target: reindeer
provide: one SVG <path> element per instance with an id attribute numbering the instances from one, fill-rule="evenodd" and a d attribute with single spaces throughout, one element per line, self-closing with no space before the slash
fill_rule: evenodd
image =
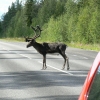
<path id="1" fill-rule="evenodd" d="M 32 28 L 31 26 L 31 28 L 34 30 L 35 34 L 37 29 L 39 29 L 40 33 L 40 34 L 36 36 L 36 35 L 32 38 L 25 38 L 25 41 L 30 43 L 27 44 L 27 48 L 33 46 L 42 56 L 43 54 L 43 65 L 42 69 L 46 69 L 47 68 L 46 63 L 46 54 L 51 53 L 59 53 L 64 59 L 64 63 L 62 69 L 63 71 L 65 69 L 66 59 L 67 61 L 67 70 L 69 70 L 69 62 L 68 58 L 65 53 L 65 52 L 67 45 L 66 45 L 62 43 L 47 43 L 43 42 L 45 43 L 40 43 L 36 42 L 36 40 L 39 36 L 40 38 L 41 31 L 42 31 L 38 25 L 36 30 L 33 26 Z"/>

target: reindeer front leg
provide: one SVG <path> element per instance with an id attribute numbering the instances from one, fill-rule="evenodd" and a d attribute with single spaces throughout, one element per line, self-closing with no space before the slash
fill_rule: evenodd
<path id="1" fill-rule="evenodd" d="M 42 69 L 46 69 L 47 68 L 46 65 L 46 55 L 43 55 L 43 65 Z"/>

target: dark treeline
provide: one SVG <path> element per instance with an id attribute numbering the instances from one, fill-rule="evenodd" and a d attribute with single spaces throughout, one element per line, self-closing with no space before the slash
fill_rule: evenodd
<path id="1" fill-rule="evenodd" d="M 25 0 L 27 1 L 23 0 L 22 2 L 19 2 L 19 0 L 15 0 L 17 1 L 11 5 L 8 9 L 8 12 L 4 14 L 3 14 L 2 18 L 0 22 L 0 37 L 16 37 L 33 36 L 34 33 L 30 27 L 31 25 L 33 26 L 40 25 L 43 31 L 42 30 L 41 39 L 43 41 L 51 41 L 56 42 L 54 41 L 71 42 L 90 43 L 100 43 L 100 19 L 100 0 Z M 25 1 L 25 2 L 23 5 L 23 1 Z"/>

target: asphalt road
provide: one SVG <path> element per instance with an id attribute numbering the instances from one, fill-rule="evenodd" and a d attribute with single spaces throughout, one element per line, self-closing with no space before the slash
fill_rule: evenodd
<path id="1" fill-rule="evenodd" d="M 0 45 L 0 100 L 77 100 L 80 93 L 85 80 L 87 74 L 97 54 L 97 52 L 93 51 L 84 50 L 72 48 L 68 47 L 66 50 L 66 53 L 69 58 L 70 70 L 68 71 L 66 70 L 67 68 L 65 70 L 61 70 L 64 61 L 62 57 L 62 56 L 55 54 L 50 55 L 49 53 L 47 56 L 47 67 L 49 67 L 45 70 L 41 70 L 42 66 L 42 55 L 39 54 L 33 47 L 29 48 L 26 48 L 26 42 L 2 42 L 1 40 Z"/>

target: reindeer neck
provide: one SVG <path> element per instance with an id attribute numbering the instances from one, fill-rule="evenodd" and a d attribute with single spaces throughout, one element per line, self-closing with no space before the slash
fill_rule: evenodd
<path id="1" fill-rule="evenodd" d="M 37 50 L 39 51 L 41 48 L 42 44 L 39 43 L 35 41 L 33 44 L 33 47 Z"/>

